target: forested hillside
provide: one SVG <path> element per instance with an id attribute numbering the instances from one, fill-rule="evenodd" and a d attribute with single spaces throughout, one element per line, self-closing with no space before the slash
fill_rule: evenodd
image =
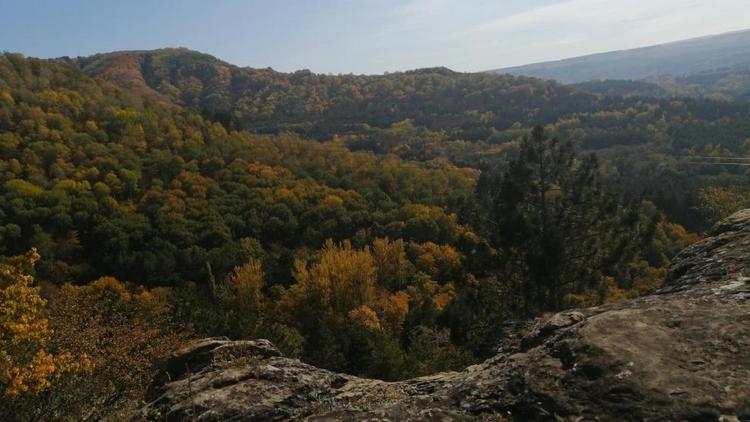
<path id="1" fill-rule="evenodd" d="M 0 290 L 6 303 L 19 304 L 0 310 L 3 341 L 0 347 L 0 385 L 9 399 L 0 405 L 0 416 L 23 413 L 31 418 L 93 418 L 119 409 L 144 393 L 152 362 L 192 336 L 266 337 L 290 355 L 333 370 L 391 380 L 461 367 L 493 353 L 503 335 L 502 323 L 572 306 L 593 305 L 639 295 L 659 285 L 673 254 L 700 237 L 695 233 L 747 202 L 747 177 L 743 166 L 695 165 L 715 157 L 743 158 L 750 149 L 750 104 L 695 100 L 656 100 L 596 96 L 541 80 L 430 69 L 377 76 L 290 74 L 234 66 L 184 49 L 109 54 L 77 59 L 41 60 L 10 53 L 0 56 L 0 277 Z"/>
<path id="2" fill-rule="evenodd" d="M 288 74 L 266 69 L 238 68 L 207 55 L 183 49 L 110 53 L 72 61 L 87 73 L 116 83 L 122 87 L 169 103 L 185 106 L 226 127 L 244 129 L 257 133 L 280 133 L 288 130 L 307 138 L 339 141 L 352 150 L 397 155 L 404 159 L 425 161 L 441 157 L 461 167 L 486 168 L 513 149 L 535 124 L 543 124 L 552 133 L 573 143 L 579 150 L 594 151 L 611 161 L 610 170 L 632 195 L 645 195 L 678 222 L 696 231 L 706 227 L 705 220 L 696 210 L 700 205 L 699 190 L 714 185 L 746 185 L 744 172 L 735 167 L 685 165 L 683 161 L 706 161 L 692 157 L 720 156 L 741 157 L 747 153 L 750 139 L 750 104 L 680 98 L 647 99 L 627 94 L 639 89 L 629 85 L 615 89 L 612 96 L 591 95 L 566 86 L 537 79 L 502 75 L 456 73 L 445 69 L 426 69 L 380 76 L 318 75 L 305 71 Z"/>
<path id="3" fill-rule="evenodd" d="M 363 125 L 385 127 L 407 118 L 431 129 L 448 131 L 452 138 L 479 140 L 489 136 L 488 129 L 508 127 L 518 121 L 527 124 L 550 122 L 566 109 L 586 110 L 594 107 L 592 96 L 579 94 L 568 88 L 528 78 L 457 73 L 444 68 L 426 69 L 380 76 L 346 75 L 318 75 L 305 70 L 287 74 L 268 69 L 239 68 L 207 55 L 184 49 L 166 49 L 151 51 L 120 52 L 73 60 L 86 74 L 102 77 L 130 90 L 150 94 L 165 101 L 195 109 L 214 120 L 259 132 L 275 132 L 290 130 L 324 140 L 335 134 L 364 130 Z"/>
<path id="4" fill-rule="evenodd" d="M 600 95 L 613 96 L 663 98 L 685 97 L 726 101 L 750 102 L 750 66 L 737 66 L 683 75 L 665 75 L 638 80 L 611 80 L 591 81 L 575 84 L 574 87 L 582 91 Z"/>

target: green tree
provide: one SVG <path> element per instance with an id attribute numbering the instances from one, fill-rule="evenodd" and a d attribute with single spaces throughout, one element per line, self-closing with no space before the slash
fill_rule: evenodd
<path id="1" fill-rule="evenodd" d="M 726 217 L 739 210 L 750 206 L 750 189 L 741 187 L 722 187 L 713 186 L 699 190 L 699 209 L 707 218 L 709 222 L 714 223 Z"/>
<path id="2" fill-rule="evenodd" d="M 519 155 L 511 161 L 505 171 L 484 173 L 477 189 L 480 198 L 478 203 L 486 206 L 482 216 L 487 238 L 498 248 L 497 261 L 509 280 L 517 280 L 522 302 L 520 311 L 527 313 L 561 309 L 567 294 L 583 292 L 598 288 L 605 274 L 615 272 L 619 263 L 631 257 L 635 245 L 643 240 L 639 238 L 638 215 L 636 208 L 625 205 L 622 199 L 604 189 L 599 173 L 599 162 L 594 154 L 578 157 L 571 143 L 546 136 L 543 128 L 538 125 L 521 144 Z"/>

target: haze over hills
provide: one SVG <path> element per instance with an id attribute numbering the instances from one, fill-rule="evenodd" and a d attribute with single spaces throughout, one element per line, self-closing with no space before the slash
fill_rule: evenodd
<path id="1" fill-rule="evenodd" d="M 492 73 L 503 73 L 536 77 L 544 79 L 556 80 L 563 83 L 578 83 L 595 80 L 608 80 L 616 79 L 633 80 L 657 77 L 666 75 L 681 76 L 722 69 L 747 69 L 750 65 L 750 29 L 717 35 L 708 36 L 646 47 L 589 55 L 567 59 L 492 70 Z"/>

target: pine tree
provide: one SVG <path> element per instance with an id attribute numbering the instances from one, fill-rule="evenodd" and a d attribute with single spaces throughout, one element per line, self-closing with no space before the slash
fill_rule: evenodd
<path id="1" fill-rule="evenodd" d="M 547 137 L 542 127 L 537 126 L 521 145 L 519 155 L 509 163 L 506 170 L 484 173 L 478 185 L 479 203 L 486 207 L 481 214 L 487 237 L 499 251 L 498 262 L 508 280 L 516 280 L 513 289 L 518 291 L 523 299 L 520 312 L 531 313 L 562 308 L 567 294 L 597 290 L 605 273 L 611 273 L 640 240 L 636 233 L 639 220 L 637 208 L 626 206 L 618 196 L 604 189 L 599 172 L 599 161 L 593 154 L 579 157 L 570 143 Z"/>

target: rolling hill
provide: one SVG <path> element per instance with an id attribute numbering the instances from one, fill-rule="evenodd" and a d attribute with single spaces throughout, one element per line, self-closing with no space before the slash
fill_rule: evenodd
<path id="1" fill-rule="evenodd" d="M 750 65 L 750 30 L 745 30 L 640 48 L 595 54 L 567 59 L 492 70 L 492 73 L 529 76 L 552 80 L 570 84 L 596 80 L 635 80 L 660 77 L 668 75 L 678 77 L 722 70 L 746 70 Z"/>
<path id="2" fill-rule="evenodd" d="M 528 124 L 552 121 L 567 108 L 590 110 L 594 108 L 594 98 L 558 84 L 540 81 L 530 78 L 480 73 L 458 73 L 445 68 L 432 68 L 378 75 L 323 75 L 304 70 L 286 73 L 267 68 L 239 67 L 202 53 L 185 49 L 161 49 L 148 51 L 125 51 L 67 60 L 89 75 L 111 81 L 130 92 L 150 95 L 161 100 L 201 112 L 206 117 L 232 127 L 238 127 L 262 133 L 292 131 L 319 139 L 329 138 L 334 134 L 349 133 L 365 124 L 376 127 L 386 127 L 407 118 L 433 129 L 460 133 L 462 138 L 485 138 L 488 134 L 486 120 L 495 128 L 506 128 L 517 122 Z"/>

